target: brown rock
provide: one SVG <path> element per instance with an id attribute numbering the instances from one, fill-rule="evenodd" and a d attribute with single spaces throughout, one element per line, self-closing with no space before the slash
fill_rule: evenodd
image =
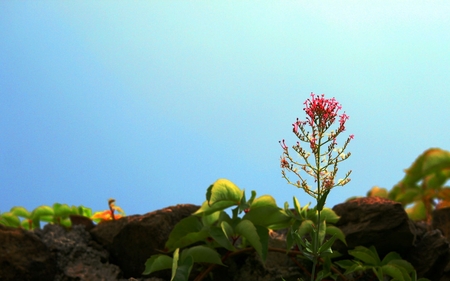
<path id="1" fill-rule="evenodd" d="M 8 227 L 0 225 L 0 280 L 6 281 L 11 280 L 32 280 L 54 280 L 56 272 L 56 262 L 53 255 L 43 242 L 33 233 L 29 231 L 21 229 Z"/>
<path id="2" fill-rule="evenodd" d="M 199 206 L 188 204 L 169 207 L 142 215 L 136 215 L 124 217 L 118 220 L 101 223 L 91 230 L 92 237 L 110 252 L 110 261 L 119 266 L 122 270 L 125 278 L 136 277 L 140 277 L 145 268 L 145 262 L 151 255 L 158 254 L 158 250 L 162 251 L 171 231 L 177 222 L 184 218 L 189 216 L 197 210 Z"/>
<path id="3" fill-rule="evenodd" d="M 69 229 L 67 229 L 59 225 L 46 224 L 44 228 L 35 230 L 35 232 L 42 241 L 55 255 L 57 262 L 57 273 L 54 280 L 60 281 L 94 280 L 103 281 L 116 280 L 121 277 L 121 273 L 120 268 L 115 265 L 108 263 L 109 253 L 99 245 L 94 242 L 91 236 L 86 230 L 84 225 L 75 225 Z"/>
<path id="4" fill-rule="evenodd" d="M 424 231 L 418 238 L 414 246 L 405 258 L 414 266 L 419 277 L 424 277 L 433 280 L 438 280 L 443 274 L 446 267 L 450 261 L 450 250 L 448 240 L 441 233 L 439 230 L 433 230 L 431 231 Z"/>
<path id="5" fill-rule="evenodd" d="M 403 207 L 400 203 L 379 197 L 365 197 L 354 199 L 349 201 L 335 206 L 333 209 L 340 218 L 336 225 L 343 231 L 346 236 L 348 247 L 339 241 L 336 242 L 336 250 L 345 255 L 348 249 L 351 249 L 359 245 L 370 247 L 371 245 L 375 246 L 381 258 L 386 254 L 392 251 L 396 251 L 401 255 L 409 250 L 413 244 L 414 238 L 414 225 L 409 219 Z"/>

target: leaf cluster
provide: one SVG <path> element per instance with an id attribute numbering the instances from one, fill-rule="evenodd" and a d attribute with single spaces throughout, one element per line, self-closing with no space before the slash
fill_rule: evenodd
<path id="1" fill-rule="evenodd" d="M 383 281 L 385 276 L 389 276 L 394 281 L 425 281 L 429 279 L 423 278 L 418 279 L 414 267 L 408 262 L 402 259 L 398 253 L 394 252 L 389 253 L 381 260 L 374 246 L 367 248 L 362 246 L 358 246 L 354 249 L 347 252 L 355 258 L 352 260 L 346 260 L 336 261 L 335 263 L 345 270 L 345 275 L 357 272 L 362 272 L 370 270 L 372 271 L 379 281 Z"/>
<path id="2" fill-rule="evenodd" d="M 388 192 L 385 188 L 374 187 L 368 192 L 368 196 L 377 196 L 387 198 L 401 203 L 405 208 L 410 218 L 414 220 L 430 220 L 432 211 L 436 208 L 450 207 L 450 187 L 444 185 L 450 178 L 450 152 L 437 148 L 432 148 L 427 150 L 417 158 L 409 168 L 405 170 L 405 177 Z"/>
<path id="3" fill-rule="evenodd" d="M 58 224 L 67 227 L 71 227 L 71 222 L 69 218 L 70 215 L 79 215 L 87 217 L 91 217 L 92 213 L 92 210 L 81 205 L 79 206 L 69 206 L 66 204 L 55 203 L 52 207 L 43 205 L 36 208 L 30 212 L 26 208 L 18 206 L 11 208 L 10 211 L 0 214 L 0 224 L 12 227 L 17 227 L 29 230 L 39 228 L 41 222 L 47 223 Z"/>
<path id="4" fill-rule="evenodd" d="M 193 268 L 194 262 L 204 266 L 198 277 L 199 281 L 217 265 L 222 265 L 228 257 L 248 251 L 255 251 L 264 262 L 270 249 L 268 245 L 270 231 L 280 229 L 289 229 L 287 239 L 287 248 L 276 250 L 289 252 L 299 238 L 308 235 L 315 229 L 314 222 L 317 218 L 317 210 L 309 208 L 309 204 L 301 208 L 299 201 L 294 197 L 294 208 L 290 209 L 286 202 L 283 208 L 278 207 L 274 198 L 269 195 L 263 195 L 257 198 L 255 190 L 251 192 L 251 197 L 247 200 L 245 192 L 227 179 L 220 179 L 208 187 L 206 194 L 206 200 L 199 209 L 193 215 L 182 220 L 174 227 L 165 246 L 165 253 L 154 255 L 146 261 L 144 274 L 149 274 L 161 270 L 172 269 L 172 280 L 187 280 Z M 331 252 L 331 246 L 336 238 L 345 242 L 344 234 L 336 227 L 332 226 L 339 218 L 331 209 L 323 208 L 321 220 L 325 226 L 320 234 L 321 239 L 325 240 L 327 235 L 332 235 L 331 239 L 327 240 L 321 250 L 323 252 Z M 231 215 L 224 210 L 231 208 Z M 309 248 L 305 243 L 305 249 Z"/>

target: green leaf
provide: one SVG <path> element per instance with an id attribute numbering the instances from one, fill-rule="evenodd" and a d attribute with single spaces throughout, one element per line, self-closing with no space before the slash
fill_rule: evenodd
<path id="1" fill-rule="evenodd" d="M 287 228 L 291 219 L 285 212 L 285 211 L 279 208 L 275 206 L 271 205 L 261 205 L 256 208 L 251 207 L 250 210 L 243 218 L 252 221 L 256 225 L 260 225 L 272 229 L 280 229 Z"/>
<path id="2" fill-rule="evenodd" d="M 301 218 L 307 218 L 308 216 L 309 207 L 310 203 L 308 203 L 308 204 L 304 206 L 301 210 L 300 214 Z M 315 214 L 315 210 L 310 210 L 313 211 L 314 215 Z"/>
<path id="3" fill-rule="evenodd" d="M 346 245 L 347 245 L 345 238 L 345 234 L 343 233 L 341 229 L 335 226 L 327 225 L 326 230 L 326 234 L 334 236 L 341 241 Z"/>
<path id="4" fill-rule="evenodd" d="M 410 168 L 406 170 L 406 174 L 402 182 L 409 184 L 418 182 L 419 180 L 432 173 L 435 173 L 442 169 L 450 167 L 450 152 L 437 148 L 432 148 L 427 150 L 421 155 L 417 158 Z"/>
<path id="5" fill-rule="evenodd" d="M 301 237 L 302 237 L 309 233 L 313 230 L 314 225 L 313 221 L 309 220 L 304 220 L 301 224 L 298 230 L 297 229 L 297 234 Z"/>
<path id="6" fill-rule="evenodd" d="M 166 255 L 152 255 L 145 263 L 145 269 L 143 273 L 141 274 L 146 275 L 147 275 L 157 271 L 168 269 L 172 267 L 173 258 Z"/>
<path id="7" fill-rule="evenodd" d="M 71 208 L 66 204 L 63 204 L 55 203 L 53 206 L 54 215 L 63 218 L 67 218 L 72 212 Z"/>
<path id="8" fill-rule="evenodd" d="M 206 239 L 209 235 L 206 229 L 204 229 L 199 219 L 195 216 L 191 216 L 186 218 L 185 218 L 178 222 L 170 234 L 165 246 L 170 250 L 173 250 L 177 248 L 182 248 L 192 244 L 199 241 Z"/>
<path id="9" fill-rule="evenodd" d="M 320 246 L 323 242 L 325 237 L 326 231 L 326 224 L 325 220 L 324 220 L 320 222 L 318 229 L 315 230 L 319 232 L 318 234 L 319 244 Z"/>
<path id="10" fill-rule="evenodd" d="M 293 245 L 294 245 L 295 240 L 293 234 L 293 232 L 288 230 L 286 234 L 286 249 L 287 253 L 291 250 Z"/>
<path id="11" fill-rule="evenodd" d="M 14 214 L 10 212 L 7 212 L 0 215 L 0 224 L 7 226 L 14 227 L 19 227 L 21 222 L 17 215 L 14 215 Z"/>
<path id="12" fill-rule="evenodd" d="M 238 188 L 235 184 L 230 181 L 226 179 L 218 179 L 213 185 L 208 188 L 207 196 L 207 200 L 210 206 L 216 203 L 221 202 L 227 202 L 232 205 L 238 205 L 241 200 L 242 196 L 244 196 L 244 192 Z"/>
<path id="13" fill-rule="evenodd" d="M 289 216 L 291 218 L 295 218 L 299 215 L 294 215 L 294 214 L 289 208 L 289 206 L 288 202 L 285 202 L 284 205 L 284 211 L 288 217 Z"/>
<path id="14" fill-rule="evenodd" d="M 210 228 L 209 233 L 214 240 L 221 246 L 226 249 L 230 251 L 234 251 L 235 249 L 231 242 L 227 237 L 224 232 L 222 228 L 214 226 Z"/>
<path id="15" fill-rule="evenodd" d="M 384 281 L 384 275 L 382 269 L 379 267 L 372 267 L 372 270 L 377 277 L 379 281 Z"/>
<path id="16" fill-rule="evenodd" d="M 397 267 L 393 265 L 389 264 L 385 265 L 384 264 L 381 268 L 384 275 L 385 274 L 397 280 L 401 281 L 405 281 L 404 275 L 403 274 L 401 270 Z"/>
<path id="17" fill-rule="evenodd" d="M 173 254 L 172 266 L 172 270 L 171 281 L 173 281 L 176 275 L 178 266 L 178 261 L 180 256 L 179 253 L 179 248 L 176 248 Z M 188 280 L 187 278 L 184 280 Z"/>
<path id="18" fill-rule="evenodd" d="M 43 216 L 54 216 L 54 212 L 52 208 L 48 206 L 42 205 L 33 210 L 31 215 L 34 220 L 34 218 L 38 218 L 38 219 Z"/>
<path id="19" fill-rule="evenodd" d="M 320 256 L 323 253 L 332 253 L 332 251 L 331 247 L 335 241 L 336 240 L 336 236 L 332 236 L 331 238 L 321 245 L 318 251 Z"/>
<path id="20" fill-rule="evenodd" d="M 395 252 L 391 252 L 389 253 L 385 256 L 381 262 L 381 265 L 385 265 L 394 260 L 401 260 L 401 256 L 397 253 Z"/>
<path id="21" fill-rule="evenodd" d="M 333 224 L 337 223 L 340 218 L 332 209 L 328 208 L 323 208 L 323 209 L 321 212 L 321 219 L 325 220 L 327 223 L 331 223 Z"/>
<path id="22" fill-rule="evenodd" d="M 218 211 L 213 213 L 207 214 L 208 213 L 203 213 L 202 217 L 202 221 L 203 225 L 207 226 L 211 226 L 212 225 L 216 222 L 217 222 L 220 216 L 221 211 Z"/>
<path id="23" fill-rule="evenodd" d="M 204 214 L 208 215 L 219 211 L 222 211 L 232 206 L 236 205 L 238 205 L 230 201 L 226 201 L 218 202 L 215 204 L 211 206 L 209 205 L 208 201 L 205 201 L 202 205 L 197 211 L 192 214 L 195 215 L 200 215 Z"/>
<path id="24" fill-rule="evenodd" d="M 425 186 L 430 189 L 439 189 L 443 187 L 443 186 L 448 180 L 450 176 L 450 168 L 445 168 L 445 169 L 437 171 L 433 174 L 430 175 L 425 178 L 425 182 L 426 182 Z"/>
<path id="25" fill-rule="evenodd" d="M 419 199 L 420 199 L 421 196 L 423 191 L 419 186 L 415 185 L 416 186 L 410 186 L 406 187 L 405 191 L 401 193 L 397 194 L 396 198 L 394 200 L 399 202 L 403 204 L 403 205 L 407 205 Z"/>
<path id="26" fill-rule="evenodd" d="M 253 210 L 262 207 L 271 207 L 278 208 L 276 201 L 272 196 L 268 195 L 264 195 L 254 199 L 254 200 L 252 204 L 250 206 L 250 210 Z"/>
<path id="27" fill-rule="evenodd" d="M 368 197 L 377 197 L 388 198 L 388 190 L 385 188 L 381 188 L 377 186 L 374 186 L 367 194 Z"/>
<path id="28" fill-rule="evenodd" d="M 33 223 L 31 219 L 25 219 L 21 221 L 21 226 L 23 229 L 30 230 L 34 228 Z"/>
<path id="29" fill-rule="evenodd" d="M 39 220 L 43 222 L 55 222 L 54 220 L 54 216 L 42 216 L 38 218 L 40 219 Z"/>
<path id="30" fill-rule="evenodd" d="M 326 202 L 327 197 L 329 193 L 332 190 L 330 189 L 325 189 L 322 194 L 320 198 L 317 203 L 316 209 L 319 211 L 323 211 L 322 210 Z"/>
<path id="31" fill-rule="evenodd" d="M 192 256 L 187 256 L 178 266 L 175 273 L 175 276 L 172 277 L 171 281 L 187 281 L 189 278 L 190 273 L 192 269 L 194 261 L 193 260 Z"/>
<path id="32" fill-rule="evenodd" d="M 256 191 L 252 190 L 251 193 L 251 197 L 248 202 L 250 205 L 252 204 L 256 196 Z"/>
<path id="33" fill-rule="evenodd" d="M 269 234 L 269 229 L 265 227 L 257 225 L 256 226 L 257 234 L 258 234 L 261 244 L 262 248 L 261 255 L 262 261 L 265 262 L 267 257 L 268 252 Z"/>
<path id="34" fill-rule="evenodd" d="M 211 263 L 215 264 L 224 265 L 221 260 L 221 258 L 218 252 L 208 247 L 201 245 L 199 246 L 195 246 L 184 250 L 181 255 L 181 259 L 183 260 L 188 257 L 186 256 L 190 256 L 192 257 L 194 262 L 201 263 Z"/>
<path id="35" fill-rule="evenodd" d="M 381 262 L 377 253 L 374 247 L 372 245 L 369 249 L 365 247 L 361 246 L 357 246 L 354 250 L 349 250 L 348 253 L 358 259 L 362 261 L 367 265 L 371 265 L 376 266 L 380 265 Z"/>
<path id="36" fill-rule="evenodd" d="M 61 219 L 60 221 L 60 225 L 61 225 L 67 228 L 71 226 L 72 224 L 70 219 L 68 218 L 64 218 L 66 219 Z"/>
<path id="37" fill-rule="evenodd" d="M 226 221 L 222 221 L 220 225 L 223 231 L 223 232 L 228 239 L 231 239 L 235 234 L 235 232 L 232 226 Z"/>
<path id="38" fill-rule="evenodd" d="M 87 217 L 89 217 L 89 219 L 92 215 L 92 209 L 90 208 L 85 207 L 81 205 L 77 208 L 79 210 L 74 214 L 76 214 L 81 215 Z M 76 208 L 75 206 L 72 206 L 72 208 Z"/>
<path id="39" fill-rule="evenodd" d="M 46 218 L 44 217 L 54 216 L 54 212 L 52 208 L 48 206 L 43 205 L 34 209 L 31 214 L 31 218 L 33 222 L 33 228 L 40 228 L 40 223 L 41 217 Z"/>
<path id="40" fill-rule="evenodd" d="M 417 221 L 426 220 L 427 217 L 426 210 L 424 203 L 421 201 L 416 201 L 413 206 L 405 209 L 406 212 L 411 220 Z"/>
<path id="41" fill-rule="evenodd" d="M 256 228 L 254 224 L 251 221 L 247 220 L 242 220 L 242 221 L 238 223 L 235 229 L 236 233 L 247 239 L 247 240 L 253 247 L 259 255 L 261 257 L 263 257 L 262 246 L 261 241 Z"/>
<path id="42" fill-rule="evenodd" d="M 398 258 L 400 259 L 394 259 L 388 262 L 390 263 L 387 264 L 393 265 L 397 267 L 405 269 L 408 274 L 414 272 L 415 270 L 413 266 L 408 261 L 401 259 L 401 257 Z"/>
<path id="43" fill-rule="evenodd" d="M 346 275 L 354 272 L 365 271 L 367 268 L 362 265 L 358 262 L 353 261 L 349 260 L 342 260 L 340 261 L 334 261 L 334 265 L 335 264 L 344 269 L 345 269 L 344 275 Z"/>
<path id="44" fill-rule="evenodd" d="M 294 196 L 293 198 L 294 208 L 296 212 L 297 217 L 298 216 L 301 216 L 301 206 L 297 198 Z"/>
<path id="45" fill-rule="evenodd" d="M 351 267 L 355 265 L 355 262 L 350 260 L 337 260 L 339 261 L 334 261 L 334 265 L 335 264 L 344 269 L 350 268 Z"/>
<path id="46" fill-rule="evenodd" d="M 12 207 L 10 211 L 13 215 L 24 218 L 31 218 L 31 213 L 23 207 Z"/>

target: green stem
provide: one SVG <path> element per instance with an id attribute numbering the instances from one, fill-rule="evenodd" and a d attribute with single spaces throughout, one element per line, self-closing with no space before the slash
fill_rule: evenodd
<path id="1" fill-rule="evenodd" d="M 319 128 L 317 149 L 316 156 L 316 169 L 315 169 L 317 181 L 317 198 L 316 196 L 317 204 L 316 206 L 317 210 L 317 215 L 315 225 L 315 230 L 313 240 L 313 265 L 311 277 L 311 281 L 315 281 L 316 269 L 319 258 L 319 252 L 318 254 L 319 245 L 320 221 L 320 212 L 321 214 L 320 208 L 317 208 L 322 198 L 322 194 L 320 189 L 321 187 L 320 175 L 321 169 L 320 161 L 321 153 L 320 155 L 321 142 L 322 138 L 321 137 L 321 132 Z"/>

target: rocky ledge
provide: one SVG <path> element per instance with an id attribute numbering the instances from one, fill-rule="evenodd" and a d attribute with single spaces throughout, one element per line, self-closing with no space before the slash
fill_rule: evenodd
<path id="1" fill-rule="evenodd" d="M 119 220 L 106 222 L 95 226 L 81 222 L 68 230 L 56 225 L 47 225 L 42 229 L 31 231 L 0 226 L 0 280 L 53 280 L 58 281 L 93 280 L 145 280 L 159 281 L 170 280 L 170 272 L 161 272 L 142 277 L 145 262 L 151 255 L 160 253 L 171 231 L 176 223 L 196 211 L 200 207 L 193 205 L 177 205 L 142 215 L 127 216 Z M 381 257 L 391 251 L 396 251 L 416 268 L 419 277 L 425 277 L 431 280 L 450 280 L 450 251 L 448 235 L 450 231 L 450 208 L 434 211 L 432 225 L 410 221 L 400 203 L 375 197 L 355 199 L 335 206 L 334 211 L 341 217 L 337 225 L 346 235 L 347 245 L 336 243 L 335 249 L 342 253 L 359 245 L 368 247 L 374 244 Z M 304 272 L 284 253 L 270 252 L 264 266 L 255 253 L 250 252 L 228 260 L 227 267 L 216 267 L 214 281 L 254 281 L 258 280 L 271 281 L 280 281 L 282 276 L 286 281 L 296 281 Z M 285 238 L 283 231 L 271 233 L 271 247 L 284 248 Z"/>

